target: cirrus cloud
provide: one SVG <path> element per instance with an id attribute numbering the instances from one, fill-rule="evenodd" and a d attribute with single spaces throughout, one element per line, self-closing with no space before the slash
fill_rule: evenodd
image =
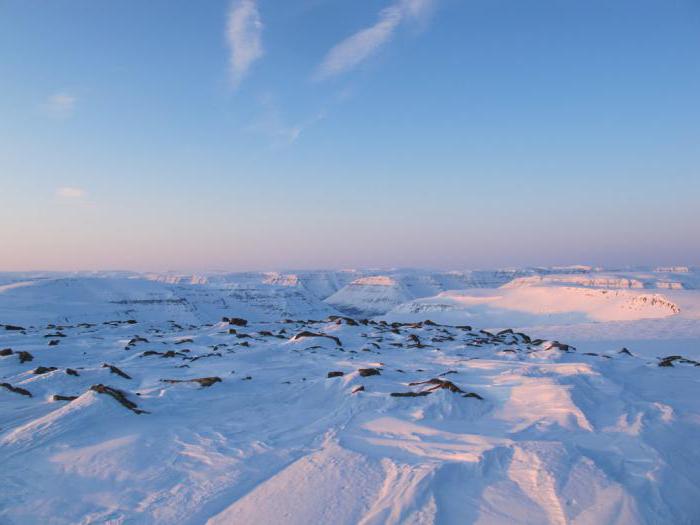
<path id="1" fill-rule="evenodd" d="M 230 51 L 230 69 L 231 81 L 234 88 L 238 86 L 250 68 L 264 53 L 262 45 L 262 24 L 256 0 L 234 0 L 231 4 L 228 14 L 226 36 Z"/>
<path id="2" fill-rule="evenodd" d="M 320 80 L 342 74 L 353 69 L 368 58 L 391 39 L 399 26 L 408 19 L 423 19 L 429 12 L 434 0 L 400 0 L 380 11 L 377 22 L 373 25 L 357 32 L 337 44 L 328 52 L 316 71 L 314 78 Z"/>

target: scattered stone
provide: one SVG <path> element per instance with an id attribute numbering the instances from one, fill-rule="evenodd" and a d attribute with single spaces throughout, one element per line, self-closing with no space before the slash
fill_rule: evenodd
<path id="1" fill-rule="evenodd" d="M 46 367 L 40 366 L 38 367 L 31 372 L 36 375 L 41 375 L 57 370 L 57 368 L 55 367 Z"/>
<path id="2" fill-rule="evenodd" d="M 53 339 L 48 342 L 48 346 L 57 346 L 60 342 L 61 341 L 57 339 Z"/>
<path id="3" fill-rule="evenodd" d="M 243 327 L 247 326 L 248 322 L 246 319 L 238 318 L 230 318 L 229 320 L 229 324 L 236 326 Z"/>
<path id="4" fill-rule="evenodd" d="M 311 337 L 321 337 L 330 339 L 334 341 L 338 346 L 342 346 L 341 340 L 337 337 L 321 333 L 316 333 L 308 331 L 302 331 L 295 335 L 292 339 L 292 341 L 297 341 L 304 338 Z"/>
<path id="5" fill-rule="evenodd" d="M 0 383 L 0 387 L 2 387 L 12 392 L 22 395 L 30 397 L 32 397 L 32 395 L 29 391 L 25 389 L 20 387 L 16 387 L 8 383 Z"/>
<path id="6" fill-rule="evenodd" d="M 5 326 L 5 330 L 10 331 L 24 331 L 27 329 L 23 327 L 15 325 L 3 325 Z"/>
<path id="7" fill-rule="evenodd" d="M 18 358 L 19 356 L 20 363 L 30 362 L 34 359 L 33 355 L 26 351 L 19 351 L 21 352 L 17 352 Z"/>
<path id="8" fill-rule="evenodd" d="M 393 397 L 421 397 L 429 395 L 432 392 L 428 391 L 424 391 L 422 392 L 405 392 L 391 393 L 390 396 Z"/>
<path id="9" fill-rule="evenodd" d="M 78 396 L 66 396 L 56 394 L 52 396 L 52 401 L 66 401 L 70 402 L 78 398 Z"/>
<path id="10" fill-rule="evenodd" d="M 633 356 L 633 354 L 625 347 L 624 347 L 617 353 L 626 355 L 630 356 Z"/>
<path id="11" fill-rule="evenodd" d="M 366 369 L 359 369 L 358 372 L 361 377 L 366 377 L 378 375 L 381 375 L 380 370 L 375 368 L 368 368 Z"/>
<path id="12" fill-rule="evenodd" d="M 90 386 L 90 390 L 101 394 L 105 394 L 110 396 L 123 406 L 128 409 L 137 414 L 149 413 L 144 410 L 139 409 L 137 404 L 129 400 L 124 392 L 120 390 L 101 384 L 99 384 Z"/>
<path id="13" fill-rule="evenodd" d="M 409 386 L 428 385 L 433 385 L 433 386 L 417 393 L 402 393 L 392 397 L 414 397 L 427 395 L 441 389 L 445 389 L 455 393 L 462 394 L 462 397 L 470 397 L 482 400 L 484 399 L 478 394 L 471 392 L 472 393 L 467 393 L 450 381 L 437 378 L 433 378 L 426 381 L 409 383 Z"/>
<path id="14" fill-rule="evenodd" d="M 76 370 L 69 368 L 68 368 L 65 370 L 66 374 L 73 376 L 79 376 L 79 374 Z"/>
<path id="15" fill-rule="evenodd" d="M 331 378 L 344 376 L 344 372 L 340 371 L 332 371 L 327 373 L 327 378 Z"/>
<path id="16" fill-rule="evenodd" d="M 358 385 L 360 386 L 356 386 L 352 391 L 352 395 L 353 394 L 360 392 L 365 391 L 365 389 L 364 385 Z"/>
<path id="17" fill-rule="evenodd" d="M 658 364 L 658 366 L 663 367 L 672 367 L 674 362 L 693 365 L 696 366 L 700 366 L 700 362 L 685 358 L 683 356 L 676 355 L 672 356 L 663 357 Z"/>
<path id="18" fill-rule="evenodd" d="M 334 322 L 339 325 L 344 323 L 350 326 L 358 326 L 358 322 L 351 318 L 347 317 L 332 315 L 327 318 L 327 322 Z"/>
<path id="19" fill-rule="evenodd" d="M 0 356 L 4 357 L 7 356 L 11 355 L 14 353 L 12 349 L 8 348 L 6 348 L 0 350 Z"/>
<path id="20" fill-rule="evenodd" d="M 128 349 L 138 343 L 149 343 L 148 339 L 139 336 L 135 336 L 126 343 L 125 349 Z"/>
<path id="21" fill-rule="evenodd" d="M 184 380 L 170 379 L 163 379 L 160 381 L 171 384 L 191 382 L 195 382 L 199 384 L 203 388 L 212 386 L 212 385 L 222 381 L 222 379 L 218 377 L 205 377 L 201 378 L 197 378 Z"/>
<path id="22" fill-rule="evenodd" d="M 102 368 L 109 368 L 110 372 L 126 379 L 132 379 L 130 376 L 115 366 L 114 365 L 106 364 L 106 363 L 102 365 Z"/>

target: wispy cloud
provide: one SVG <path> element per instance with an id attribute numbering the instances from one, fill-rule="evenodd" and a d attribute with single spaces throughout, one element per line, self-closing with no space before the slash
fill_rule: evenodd
<path id="1" fill-rule="evenodd" d="M 82 199 L 86 197 L 87 193 L 84 189 L 75 187 L 66 187 L 58 187 L 56 191 L 56 196 L 65 199 Z"/>
<path id="2" fill-rule="evenodd" d="M 257 5 L 257 0 L 233 0 L 228 15 L 226 35 L 230 50 L 230 73 L 233 86 L 237 87 L 255 61 L 263 55 L 262 40 L 262 24 Z"/>
<path id="3" fill-rule="evenodd" d="M 353 69 L 368 58 L 391 39 L 399 26 L 408 19 L 420 20 L 427 16 L 435 0 L 399 0 L 393 4 L 380 11 L 377 22 L 373 25 L 357 32 L 334 46 L 327 54 L 315 73 L 314 78 L 320 80 L 342 74 Z"/>
<path id="4" fill-rule="evenodd" d="M 73 113 L 78 99 L 74 95 L 64 92 L 60 92 L 50 95 L 43 104 L 43 108 L 47 115 L 58 118 L 65 118 L 71 116 Z"/>
<path id="5" fill-rule="evenodd" d="M 267 136 L 276 146 L 292 144 L 297 141 L 304 131 L 320 121 L 326 118 L 326 110 L 321 110 L 307 119 L 293 123 L 288 122 L 282 115 L 274 99 L 271 95 L 267 94 L 260 98 L 260 103 L 262 107 L 262 112 L 258 118 L 249 125 L 250 130 Z"/>

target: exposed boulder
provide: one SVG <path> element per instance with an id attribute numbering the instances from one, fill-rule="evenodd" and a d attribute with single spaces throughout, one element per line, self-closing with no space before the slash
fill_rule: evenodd
<path id="1" fill-rule="evenodd" d="M 327 338 L 333 340 L 338 346 L 342 346 L 341 340 L 337 337 L 321 333 L 316 333 L 308 331 L 302 331 L 295 335 L 291 340 L 296 341 L 300 340 L 304 338 L 315 337 Z"/>
<path id="2" fill-rule="evenodd" d="M 36 375 L 41 375 L 57 370 L 57 368 L 55 367 L 46 367 L 40 366 L 38 367 L 31 372 Z"/>
<path id="3" fill-rule="evenodd" d="M 102 365 L 102 368 L 109 368 L 110 372 L 126 379 L 132 379 L 131 377 L 120 369 L 113 365 L 111 365 L 106 363 Z"/>
<path id="4" fill-rule="evenodd" d="M 124 392 L 120 390 L 101 384 L 99 384 L 90 386 L 90 390 L 102 394 L 108 395 L 115 399 L 120 404 L 126 408 L 137 414 L 149 413 L 144 410 L 139 409 L 137 404 L 129 400 Z"/>
<path id="5" fill-rule="evenodd" d="M 201 378 L 198 378 L 182 380 L 174 379 L 161 379 L 161 381 L 167 383 L 172 384 L 192 382 L 198 383 L 203 388 L 211 386 L 219 382 L 222 382 L 222 379 L 218 377 L 205 377 Z"/>
<path id="6" fill-rule="evenodd" d="M 29 391 L 25 389 L 20 387 L 16 387 L 8 383 L 0 383 L 0 387 L 6 388 L 8 390 L 15 393 L 26 396 L 31 397 L 32 397 L 32 395 Z"/>

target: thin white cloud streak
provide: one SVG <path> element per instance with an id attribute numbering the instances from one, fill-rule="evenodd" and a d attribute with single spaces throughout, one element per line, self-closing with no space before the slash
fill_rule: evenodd
<path id="1" fill-rule="evenodd" d="M 252 65 L 263 55 L 262 38 L 262 24 L 258 9 L 256 0 L 233 0 L 228 14 L 226 36 L 230 51 L 230 72 L 231 82 L 234 88 L 238 87 Z"/>
<path id="2" fill-rule="evenodd" d="M 305 120 L 294 123 L 289 123 L 282 115 L 273 97 L 269 95 L 264 95 L 260 100 L 262 111 L 258 118 L 253 121 L 249 127 L 249 130 L 266 136 L 272 140 L 274 146 L 290 145 L 296 142 L 305 131 L 326 118 L 326 111 L 322 109 L 318 112 Z"/>
<path id="3" fill-rule="evenodd" d="M 65 92 L 61 92 L 50 95 L 43 105 L 43 108 L 48 116 L 59 118 L 65 118 L 71 116 L 74 112 L 77 99 L 75 96 Z"/>
<path id="4" fill-rule="evenodd" d="M 75 187 L 59 187 L 56 191 L 56 195 L 61 198 L 68 199 L 81 199 L 87 196 L 87 193 L 84 189 Z"/>
<path id="5" fill-rule="evenodd" d="M 348 72 L 363 62 L 391 39 L 399 26 L 408 19 L 422 20 L 430 11 L 434 0 L 400 0 L 379 12 L 378 21 L 373 25 L 357 32 L 334 46 L 327 54 L 314 75 L 315 80 L 321 80 Z"/>

